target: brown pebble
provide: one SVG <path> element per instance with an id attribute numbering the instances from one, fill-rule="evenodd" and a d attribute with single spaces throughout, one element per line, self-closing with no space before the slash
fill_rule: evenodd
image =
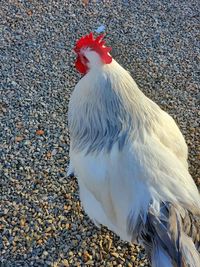
<path id="1" fill-rule="evenodd" d="M 82 258 L 85 263 L 92 259 L 92 256 L 87 252 L 89 251 L 84 251 L 82 255 Z"/>

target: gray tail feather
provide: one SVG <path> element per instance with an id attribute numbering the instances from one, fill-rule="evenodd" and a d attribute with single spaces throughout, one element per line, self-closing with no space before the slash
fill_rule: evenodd
<path id="1" fill-rule="evenodd" d="M 156 245 L 152 248 L 151 259 L 151 263 L 153 267 L 173 267 L 173 265 L 171 259 L 163 249 L 164 248 L 159 247 Z"/>
<path id="2" fill-rule="evenodd" d="M 186 235 L 183 232 L 181 239 L 181 249 L 183 257 L 183 262 L 182 266 L 196 267 L 200 267 L 200 255 L 197 250 L 191 238 Z"/>
<path id="3" fill-rule="evenodd" d="M 161 244 L 157 244 L 153 245 L 151 253 L 151 261 L 152 267 L 200 267 L 200 257 L 198 251 L 197 251 L 191 238 L 183 234 L 180 243 L 181 246 L 177 256 L 179 259 L 178 258 L 176 262 L 176 259 L 172 258 L 171 257 L 164 249 Z"/>
<path id="4" fill-rule="evenodd" d="M 144 227 L 141 231 L 139 239 L 143 243 L 151 261 L 153 267 L 200 267 L 200 255 L 197 249 L 199 246 L 199 240 L 196 244 L 192 235 L 192 230 L 189 231 L 189 229 L 194 229 L 194 216 L 187 211 L 179 207 L 175 207 L 168 203 L 162 206 L 161 213 L 163 213 L 159 217 L 153 213 L 154 212 L 150 209 L 148 214 L 146 223 Z M 187 224 L 187 228 L 183 221 L 186 220 L 189 222 L 188 216 L 192 218 L 190 221 L 191 225 Z M 197 223 L 196 233 L 199 234 L 200 230 Z"/>

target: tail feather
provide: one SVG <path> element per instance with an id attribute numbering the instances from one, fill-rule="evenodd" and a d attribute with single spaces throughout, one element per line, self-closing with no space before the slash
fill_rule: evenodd
<path id="1" fill-rule="evenodd" d="M 141 225 L 141 229 L 139 237 L 139 241 L 144 245 L 147 252 L 150 258 L 153 267 L 200 267 L 200 255 L 197 249 L 200 247 L 199 240 L 200 230 L 198 220 L 199 218 L 189 212 L 181 207 L 175 207 L 169 203 L 165 203 L 161 208 L 159 216 L 150 209 L 147 218 L 145 225 Z"/>
<path id="2" fill-rule="evenodd" d="M 152 248 L 151 259 L 151 263 L 153 267 L 173 267 L 172 261 L 171 260 L 169 256 L 161 247 L 154 246 L 153 250 Z"/>
<path id="3" fill-rule="evenodd" d="M 183 265 L 181 266 L 198 267 L 200 266 L 200 256 L 191 238 L 184 234 L 182 234 L 181 241 L 181 248 L 183 256 Z"/>

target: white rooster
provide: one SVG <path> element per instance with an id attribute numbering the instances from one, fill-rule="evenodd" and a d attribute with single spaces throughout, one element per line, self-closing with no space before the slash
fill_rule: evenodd
<path id="1" fill-rule="evenodd" d="M 78 40 L 74 49 L 77 54 L 76 69 L 84 75 L 75 88 L 71 96 L 69 106 L 69 126 L 71 139 L 70 150 L 70 164 L 68 175 L 77 175 L 80 191 L 80 198 L 86 212 L 98 227 L 101 224 L 106 226 L 124 240 L 143 245 L 153 267 L 181 267 L 185 266 L 200 267 L 200 256 L 198 252 L 200 245 L 200 231 L 198 222 L 200 214 L 200 196 L 197 188 L 188 171 L 187 158 L 187 147 L 184 139 L 174 120 L 156 104 L 144 95 L 140 90 L 128 72 L 113 59 L 109 53 L 111 48 L 105 46 L 104 36 L 100 35 L 95 39 L 91 33 Z"/>

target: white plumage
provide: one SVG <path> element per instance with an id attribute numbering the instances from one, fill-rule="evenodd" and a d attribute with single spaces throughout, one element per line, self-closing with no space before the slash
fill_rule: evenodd
<path id="1" fill-rule="evenodd" d="M 188 248 L 182 240 L 183 236 L 180 231 L 184 232 L 184 219 L 187 217 L 192 225 L 191 212 L 195 224 L 200 212 L 200 198 L 198 190 L 188 171 L 187 158 L 187 147 L 184 139 L 174 120 L 141 92 L 127 71 L 122 68 L 114 59 L 111 64 L 103 64 L 98 54 L 90 49 L 84 49 L 82 52 L 88 61 L 89 71 L 77 84 L 71 96 L 69 107 L 69 125 L 71 138 L 70 155 L 70 165 L 69 174 L 74 172 L 78 179 L 81 201 L 86 212 L 96 225 L 103 224 L 120 236 L 124 240 L 143 244 L 147 250 L 153 266 L 159 267 L 166 266 L 173 266 L 173 260 L 179 266 L 189 266 L 198 267 L 199 255 L 195 248 Z M 163 248 L 162 242 L 169 242 L 162 239 L 162 227 L 171 235 L 171 228 L 177 228 L 174 234 L 180 244 L 180 248 L 176 248 L 175 241 L 170 237 L 172 248 Z M 194 245 L 192 238 L 187 236 L 188 240 Z M 196 257 L 192 264 L 191 255 Z M 177 263 L 179 257 L 181 264 Z"/>

